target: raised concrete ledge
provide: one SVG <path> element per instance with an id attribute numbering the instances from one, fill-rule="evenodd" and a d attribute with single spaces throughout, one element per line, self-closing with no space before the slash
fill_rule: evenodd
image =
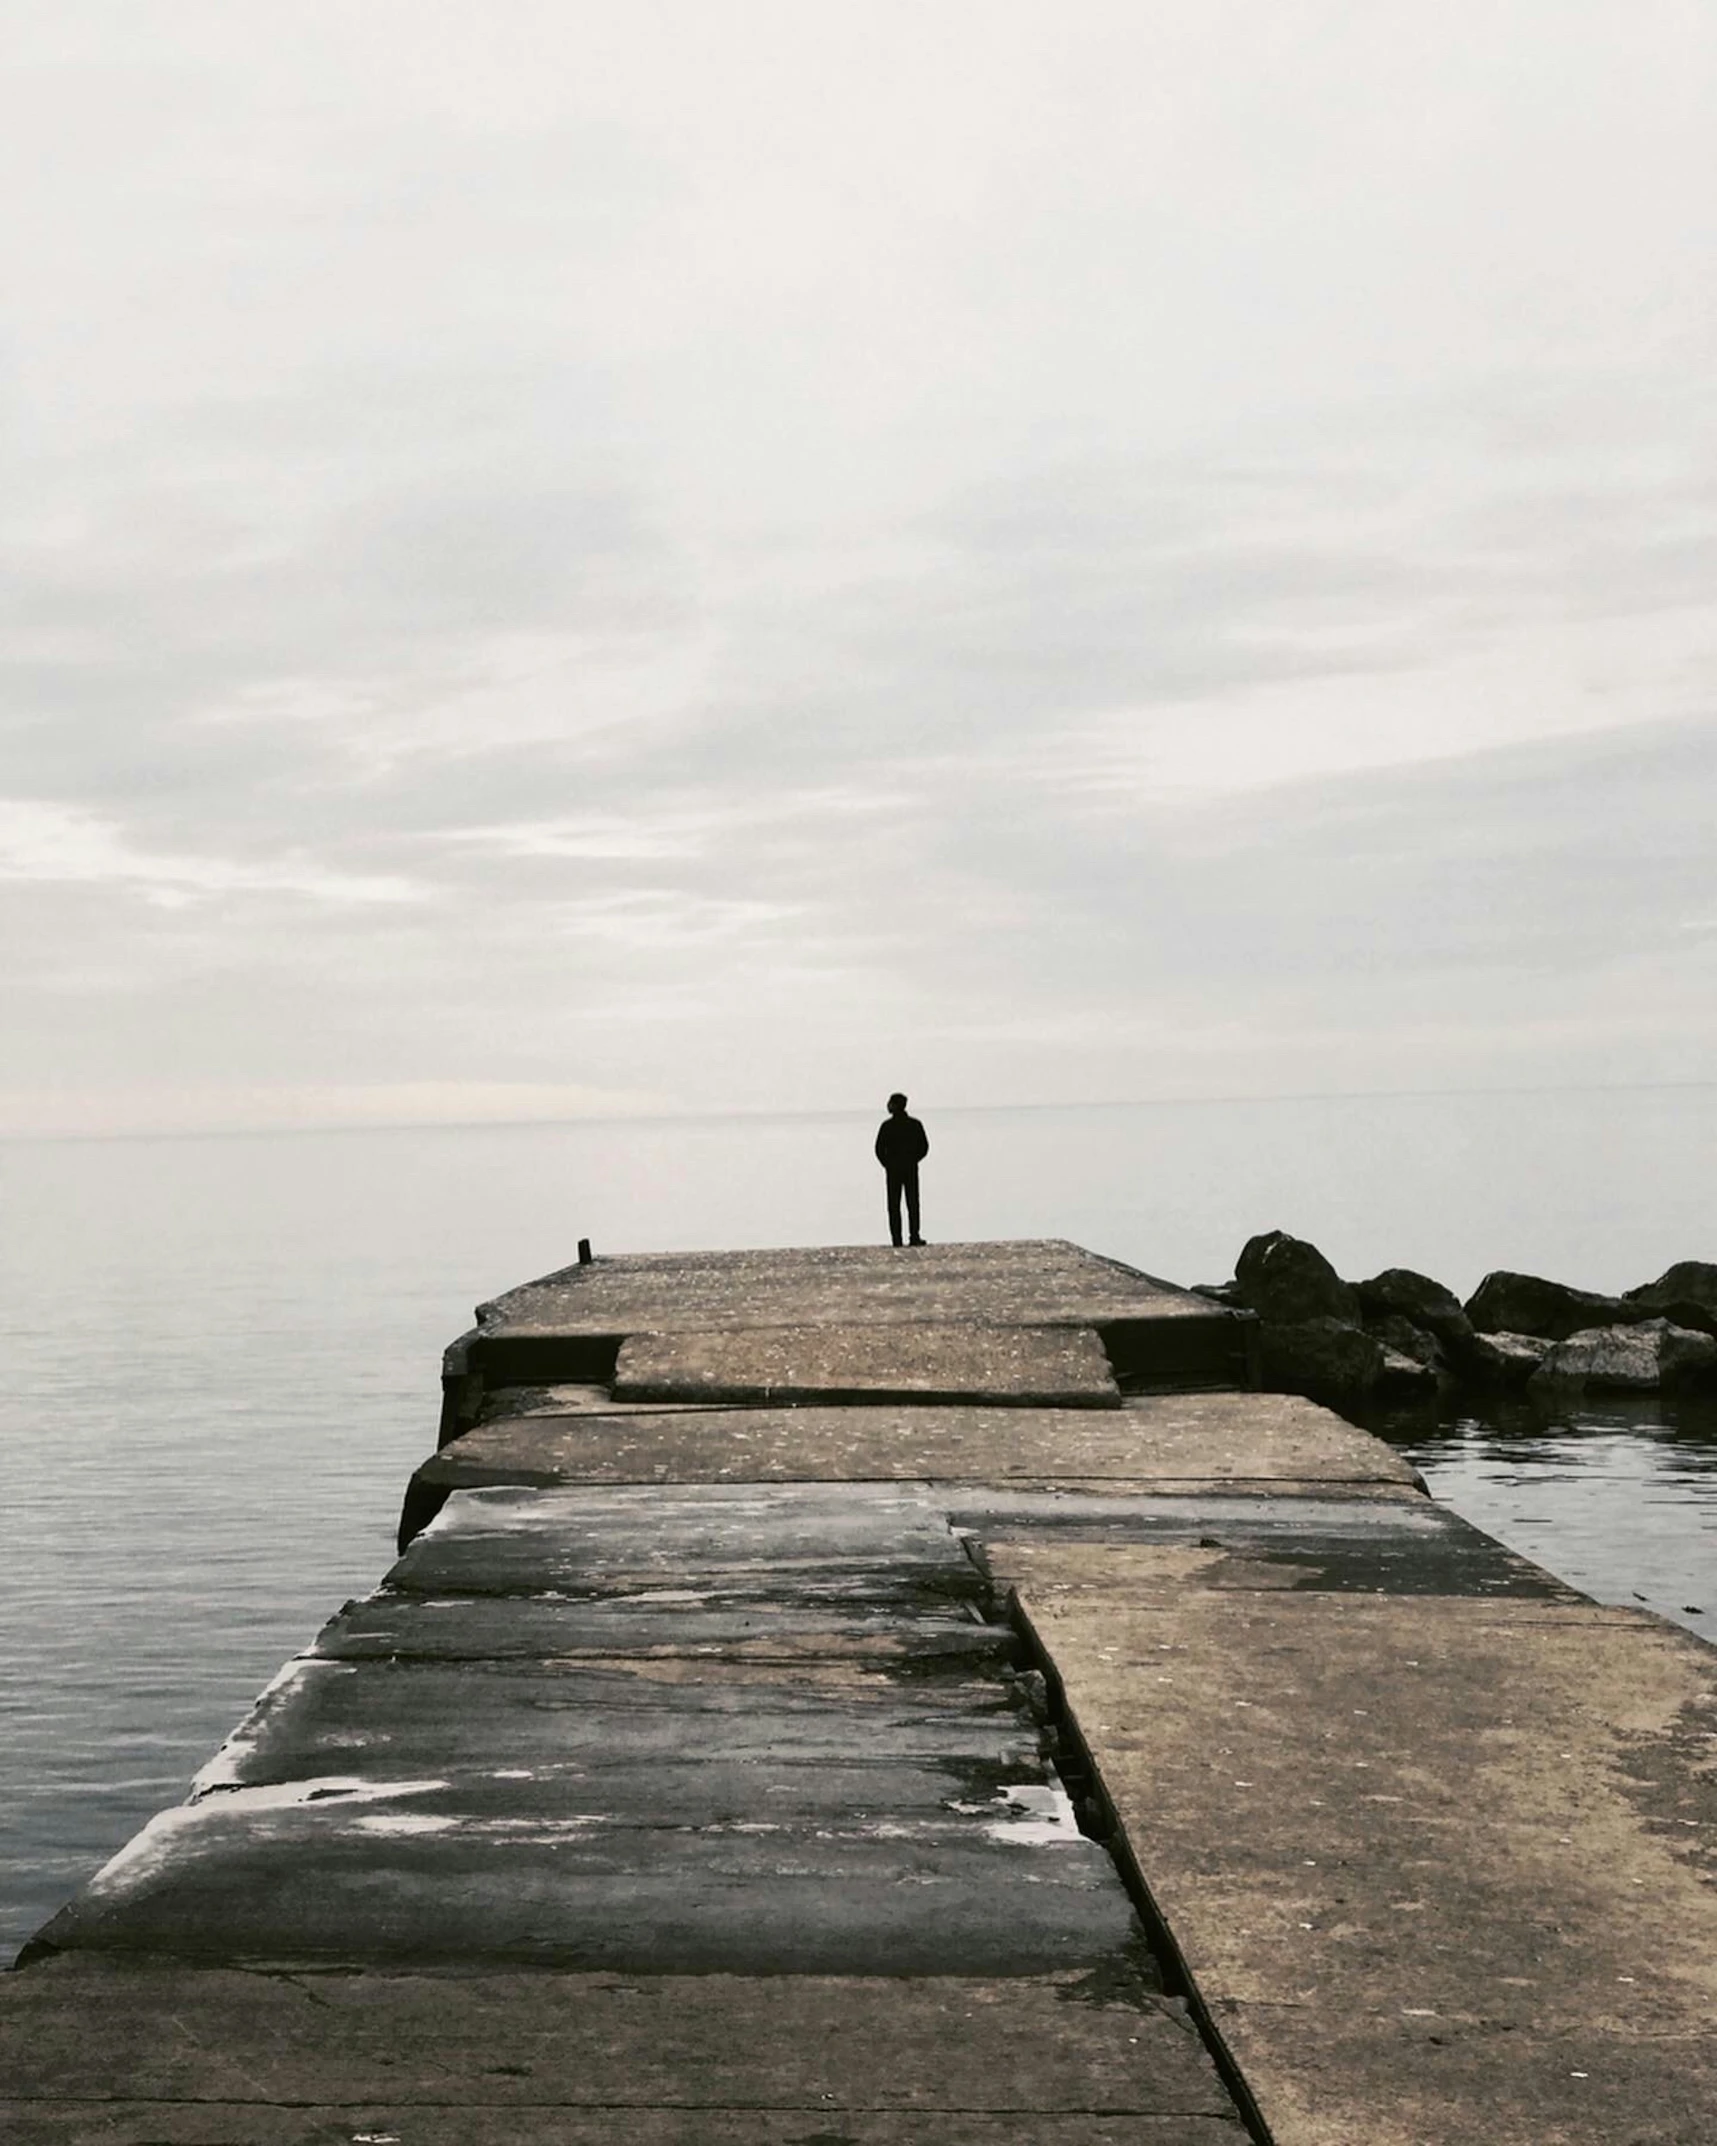
<path id="1" fill-rule="evenodd" d="M 1230 1489 L 1373 1494 L 1421 1487 L 1416 1473 L 1383 1442 L 1300 1397 L 1217 1391 L 1127 1398 L 1117 1410 L 894 1404 L 738 1408 L 607 1404 L 603 1390 L 583 1388 L 578 1409 L 554 1412 L 534 1406 L 480 1423 L 443 1447 L 414 1473 L 405 1497 L 399 1541 L 407 1545 L 455 1490 L 510 1485 L 886 1480 L 1070 1490 L 1196 1494 Z"/>
<path id="2" fill-rule="evenodd" d="M 631 1334 L 618 1353 L 613 1392 L 621 1400 L 785 1403 L 904 1402 L 1074 1408 L 1119 1408 L 1120 1392 L 1096 1331 L 1081 1326 L 892 1323 L 884 1327 L 750 1326 L 734 1330 Z"/>
<path id="3" fill-rule="evenodd" d="M 565 1412 L 542 1409 L 490 1418 L 445 1447 L 417 1472 L 419 1481 L 449 1489 L 502 1483 L 823 1480 L 1007 1481 L 1110 1478 L 1135 1484 L 1235 1482 L 1415 1486 L 1416 1474 L 1390 1447 L 1318 1405 L 1295 1396 L 1228 1391 L 1128 1398 L 1117 1411 L 975 1404 L 759 1407 L 608 1408 L 594 1392 L 586 1406 Z"/>
<path id="4" fill-rule="evenodd" d="M 737 1585 L 659 1590 L 653 1597 L 423 1596 L 386 1590 L 349 1604 L 321 1630 L 309 1651 L 315 1657 L 342 1660 L 442 1661 L 692 1659 L 705 1664 L 721 1661 L 934 1663 L 983 1655 L 1011 1662 L 1017 1646 L 1011 1628 L 979 1619 L 970 1602 L 947 1592 L 850 1572 L 838 1600 L 828 1584 L 805 1585 L 793 1574 L 766 1588 L 743 1577 Z"/>
<path id="5" fill-rule="evenodd" d="M 112 1898 L 95 1884 L 34 1942 L 49 1948 L 287 1970 L 536 1967 L 649 1976 L 668 1971 L 755 1975 L 1031 1976 L 1067 1966 L 1092 1973 L 1125 1963 L 1142 1942 L 1107 1853 L 1089 1841 L 1024 1852 L 890 1819 L 888 1832 L 836 1831 L 826 1824 L 618 1829 L 466 1814 L 427 1821 L 436 1837 L 414 1831 L 411 1812 L 381 1812 L 399 1831 L 363 1833 L 314 1808 L 277 1816 L 223 1800 L 159 1817 L 144 1841 L 157 1864 L 145 1873 L 116 1873 Z"/>

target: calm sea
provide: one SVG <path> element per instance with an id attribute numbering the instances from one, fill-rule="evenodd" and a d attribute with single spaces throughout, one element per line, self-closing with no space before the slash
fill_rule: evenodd
<path id="1" fill-rule="evenodd" d="M 403 1481 L 436 1435 L 438 1355 L 481 1297 L 570 1260 L 581 1235 L 602 1251 L 864 1241 L 882 1233 L 871 1118 L 866 1115 L 0 1145 L 0 1424 L 6 1460 L 0 1588 L 0 1959 L 4 1957 L 193 1772 L 286 1655 L 388 1566 Z M 1409 1264 L 1467 1293 L 1487 1268 L 1506 1265 L 1612 1290 L 1650 1278 L 1677 1257 L 1717 1257 L 1716 1090 L 1215 1102 L 1018 1111 L 942 1111 L 918 1096 L 935 1144 L 926 1175 L 926 1233 L 934 1239 L 1062 1235 L 1180 1282 L 1224 1278 L 1247 1235 L 1277 1226 L 1314 1239 L 1351 1276 Z M 1711 1411 L 1599 1407 L 1548 1425 L 1528 1413 L 1407 1425 L 1398 1432 L 1441 1496 L 1596 1595 L 1717 1627 L 1717 1424 Z"/>

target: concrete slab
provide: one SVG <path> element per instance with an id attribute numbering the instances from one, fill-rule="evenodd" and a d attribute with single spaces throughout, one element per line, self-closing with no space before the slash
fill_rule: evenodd
<path id="1" fill-rule="evenodd" d="M 1113 1548 L 1128 1543 L 1155 1545 L 1167 1554 L 1154 1568 L 1166 1593 L 1192 1582 L 1216 1590 L 1340 1592 L 1508 1597 L 1585 1606 L 1587 1599 L 1423 1495 L 1361 1498 L 1256 1496 L 1100 1497 L 1067 1492 L 1045 1496 L 973 1486 L 968 1494 L 951 1487 L 944 1491 L 951 1520 L 984 1539 L 989 1569 L 1006 1585 L 1022 1585 L 1053 1569 L 1059 1586 L 1080 1568 L 1077 1559 L 1061 1564 L 1037 1559 L 1032 1545 L 1048 1541 Z M 1089 1569 L 1103 1575 L 1111 1569 L 1098 1554 Z"/>
<path id="2" fill-rule="evenodd" d="M 278 1826 L 277 1812 L 301 1803 L 312 1812 L 301 1831 L 312 1845 L 343 1827 L 360 1838 L 390 1831 L 447 1831 L 452 1825 L 539 1830 L 544 1836 L 658 1828 L 777 1831 L 803 1824 L 860 1830 L 881 1825 L 947 1823 L 953 1813 L 972 1818 L 985 1838 L 1037 1837 L 1046 1811 L 1058 1808 L 1053 1770 L 1028 1749 L 993 1757 L 742 1754 L 719 1750 L 666 1757 L 615 1752 L 532 1767 L 509 1765 L 503 1752 L 489 1771 L 469 1764 L 437 1776 L 390 1772 L 374 1765 L 197 1797 L 218 1817 L 260 1809 Z"/>
<path id="3" fill-rule="evenodd" d="M 1581 1603 L 1223 1589 L 1185 1548 L 1060 1546 L 1042 1539 L 991 1553 L 1013 1574 L 1158 1906 L 1281 2146 L 1690 2146 L 1709 2137 L 1717 2097 L 1717 1766 L 1717 1653 L 1671 1626 Z"/>
<path id="4" fill-rule="evenodd" d="M 742 1679 L 713 1681 L 703 1667 L 684 1680 L 626 1674 L 619 1664 L 596 1669 L 527 1662 L 345 1662 L 303 1658 L 288 1667 L 196 1779 L 199 1790 L 344 1774 L 384 1780 L 487 1770 L 499 1762 L 539 1780 L 556 1771 L 681 1758 L 805 1762 L 939 1758 L 1025 1765 L 1037 1756 L 1037 1730 L 1010 1689 L 999 1681 L 948 1677 L 903 1685 L 873 1674 L 817 1684 L 759 1664 Z"/>
<path id="5" fill-rule="evenodd" d="M 578 1823 L 393 1819 L 371 1832 L 350 1811 L 256 1794 L 212 1798 L 162 1814 L 32 1941 L 40 1948 L 272 1967 L 475 1967 L 513 1965 L 631 1973 L 998 1975 L 1128 1968 L 1142 1944 L 1131 1906 L 1106 1852 L 1063 1829 L 1037 1843 L 985 1838 L 983 1823 L 630 1831 Z"/>
<path id="6" fill-rule="evenodd" d="M 1295 1396 L 1230 1391 L 1128 1398 L 1120 1410 L 890 1405 L 649 1411 L 606 1413 L 595 1407 L 490 1419 L 445 1447 L 418 1471 L 418 1481 L 447 1489 L 516 1484 L 888 1479 L 1001 1483 L 1116 1479 L 1138 1489 L 1182 1483 L 1414 1484 L 1413 1470 L 1390 1446 L 1312 1402 Z"/>
<path id="7" fill-rule="evenodd" d="M 835 1600 L 790 1601 L 775 1593 L 723 1599 L 713 1590 L 666 1587 L 651 1593 L 565 1599 L 546 1596 L 425 1596 L 386 1592 L 347 1605 L 318 1635 L 310 1652 L 332 1660 L 490 1661 L 507 1659 L 683 1657 L 783 1663 L 808 1659 L 931 1664 L 943 1659 L 1012 1661 L 1017 1643 L 1009 1626 L 982 1622 L 971 1603 L 943 1600 L 923 1607 L 910 1587 L 893 1588 L 895 1598 L 869 1608 Z"/>
<path id="8" fill-rule="evenodd" d="M 536 1334 L 601 1335 L 729 1330 L 751 1325 L 841 1326 L 924 1322 L 1093 1325 L 1145 1316 L 1204 1322 L 1223 1314 L 1211 1301 L 1059 1239 L 933 1245 L 900 1252 L 884 1245 L 605 1256 L 509 1290 L 477 1308 L 479 1326 L 487 1340 Z"/>
<path id="9" fill-rule="evenodd" d="M 632 1333 L 619 1349 L 612 1392 L 621 1400 L 736 1402 L 964 1402 L 1060 1408 L 1119 1408 L 1120 1392 L 1097 1333 L 1088 1327 L 890 1323 L 882 1326 L 750 1326 L 729 1330 Z"/>
<path id="10" fill-rule="evenodd" d="M 867 1573 L 898 1597 L 906 1589 L 976 1597 L 983 1586 L 933 1498 L 921 1489 L 781 1484 L 656 1488 L 494 1489 L 459 1492 L 391 1570 L 386 1585 L 397 1591 L 424 1594 L 614 1593 L 678 1583 L 690 1598 L 714 1589 L 729 1592 L 744 1575 L 770 1589 L 814 1587 L 846 1596 Z"/>
<path id="11" fill-rule="evenodd" d="M 341 2139 L 386 2130 L 417 2146 L 428 2116 L 607 2126 L 607 2130 L 538 2129 L 542 2138 L 652 2137 L 644 2122 L 684 2123 L 653 2135 L 697 2140 L 731 2117 L 733 2138 L 864 2137 L 853 2126 L 896 2120 L 931 2126 L 982 2118 L 1036 2141 L 1041 2123 L 1145 2126 L 1107 2136 L 1184 2141 L 1238 2146 L 1211 2066 L 1176 2001 L 1118 1980 L 1098 1987 L 1078 1972 L 990 1981 L 973 1978 L 658 1977 L 526 1973 L 277 1975 L 110 1964 L 87 1957 L 54 1961 L 0 1982 L 0 2102 L 18 2139 Z M 313 2115 L 321 2128 L 307 2133 L 261 2129 L 273 2113 Z M 891 2134 L 928 2140 L 962 2135 L 930 2128 Z M 446 2128 L 449 2140 L 500 2135 Z M 1064 2128 L 1065 2141 L 1106 2135 Z"/>

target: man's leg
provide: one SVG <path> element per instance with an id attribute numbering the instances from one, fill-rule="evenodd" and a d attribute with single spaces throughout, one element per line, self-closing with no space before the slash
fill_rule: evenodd
<path id="1" fill-rule="evenodd" d="M 891 1168 L 887 1172 L 887 1199 L 889 1223 L 892 1243 L 897 1247 L 902 1244 L 901 1204 L 903 1181 L 902 1174 Z"/>
<path id="2" fill-rule="evenodd" d="M 905 1192 L 910 1241 L 914 1245 L 921 1243 L 919 1178 L 917 1164 L 912 1164 L 905 1173 Z M 898 1243 L 898 1231 L 895 1239 Z"/>

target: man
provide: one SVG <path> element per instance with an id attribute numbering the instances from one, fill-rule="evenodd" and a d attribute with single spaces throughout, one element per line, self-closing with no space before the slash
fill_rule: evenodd
<path id="1" fill-rule="evenodd" d="M 906 1113 L 907 1096 L 897 1092 L 888 1098 L 888 1114 L 876 1137 L 875 1152 L 886 1173 L 888 1211 L 892 1243 L 898 1248 L 902 1243 L 901 1203 L 904 1194 L 911 1246 L 921 1246 L 918 1166 L 929 1150 L 929 1141 L 920 1121 Z"/>

